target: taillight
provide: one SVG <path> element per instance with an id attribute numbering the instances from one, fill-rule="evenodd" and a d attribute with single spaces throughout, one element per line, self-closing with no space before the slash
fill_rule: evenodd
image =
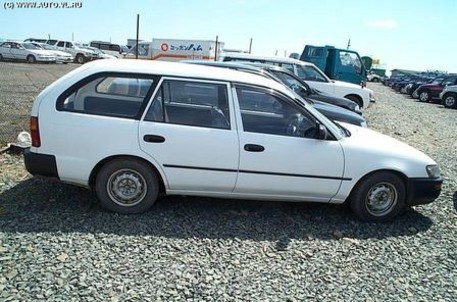
<path id="1" fill-rule="evenodd" d="M 41 145 L 41 143 L 39 129 L 38 117 L 36 117 L 32 116 L 30 119 L 30 129 L 32 141 L 32 146 L 35 147 L 40 147 Z"/>

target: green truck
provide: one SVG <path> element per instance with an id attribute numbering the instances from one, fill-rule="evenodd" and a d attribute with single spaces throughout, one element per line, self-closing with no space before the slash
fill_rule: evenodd
<path id="1" fill-rule="evenodd" d="M 306 45 L 300 57 L 300 60 L 312 63 L 321 69 L 326 75 L 332 79 L 358 84 L 365 86 L 367 78 L 367 71 L 371 66 L 371 62 L 368 62 L 370 66 L 366 66 L 360 57 L 356 51 L 344 49 L 339 49 L 329 45 L 323 46 Z"/>

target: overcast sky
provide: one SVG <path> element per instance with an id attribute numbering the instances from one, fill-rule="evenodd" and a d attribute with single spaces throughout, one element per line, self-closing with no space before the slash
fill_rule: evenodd
<path id="1" fill-rule="evenodd" d="M 15 39 L 22 40 L 29 37 L 46 37 L 83 42 L 102 40 L 125 44 L 127 39 L 136 37 L 136 13 L 140 14 L 140 38 L 146 40 L 155 38 L 196 39 L 211 40 L 217 35 L 228 49 L 248 49 L 250 39 L 253 38 L 252 53 L 260 55 L 282 55 L 302 51 L 305 45 L 333 45 L 337 47 L 346 48 L 350 38 L 351 49 L 358 51 L 361 56 L 368 55 L 378 59 L 390 69 L 397 68 L 420 70 L 435 69 L 457 72 L 457 40 L 455 33 L 457 26 L 457 0 L 421 1 L 405 0 L 401 1 L 385 0 L 381 1 L 329 0 L 310 1 L 248 0 L 186 0 L 150 1 L 130 0 L 79 0 L 83 8 L 65 9 L 52 8 L 46 9 L 18 9 L 18 1 L 0 0 L 0 39 Z M 15 3 L 15 9 L 7 9 L 8 3 Z"/>

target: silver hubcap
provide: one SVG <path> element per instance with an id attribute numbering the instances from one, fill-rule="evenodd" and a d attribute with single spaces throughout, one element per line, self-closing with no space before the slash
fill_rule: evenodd
<path id="1" fill-rule="evenodd" d="M 423 91 L 420 95 L 420 100 L 423 101 L 427 101 L 428 97 L 428 93 L 424 92 Z"/>
<path id="2" fill-rule="evenodd" d="M 147 192 L 147 186 L 146 181 L 142 175 L 136 171 L 131 169 L 121 169 L 112 174 L 109 179 L 107 183 L 107 191 L 111 199 L 117 204 L 123 206 L 133 206 L 141 202 L 144 198 Z"/>
<path id="3" fill-rule="evenodd" d="M 446 105 L 450 107 L 454 106 L 455 102 L 455 98 L 452 96 L 448 96 L 447 98 L 446 96 L 445 103 Z"/>
<path id="4" fill-rule="evenodd" d="M 418 94 L 415 92 L 414 91 L 412 95 L 413 97 L 414 98 L 418 98 Z"/>
<path id="5" fill-rule="evenodd" d="M 366 202 L 366 207 L 369 213 L 374 216 L 381 216 L 389 213 L 392 209 L 397 203 L 398 195 L 397 191 L 395 187 L 389 183 L 379 183 L 372 187 L 369 191 L 367 195 Z"/>

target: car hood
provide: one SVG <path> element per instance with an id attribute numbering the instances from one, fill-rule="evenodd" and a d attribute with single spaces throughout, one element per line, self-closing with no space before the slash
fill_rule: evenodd
<path id="1" fill-rule="evenodd" d="M 371 161 L 376 161 L 376 155 L 380 155 L 380 157 L 384 157 L 387 155 L 393 159 L 400 159 L 400 164 L 402 160 L 413 161 L 427 165 L 437 164 L 436 162 L 424 153 L 407 144 L 396 139 L 367 128 L 356 127 L 345 123 L 344 126 L 352 134 L 348 137 L 341 138 L 341 142 L 350 157 L 351 150 L 354 152 L 364 151 L 364 153 L 372 155 Z"/>
<path id="2" fill-rule="evenodd" d="M 43 50 L 37 50 L 33 49 L 35 50 L 27 50 L 29 51 L 36 54 L 41 55 L 46 55 L 51 56 L 55 55 L 53 53 L 53 51 Z"/>
<path id="3" fill-rule="evenodd" d="M 313 101 L 313 107 L 324 115 L 331 120 L 336 121 L 353 124 L 353 125 L 366 127 L 367 125 L 366 120 L 360 115 L 354 112 L 340 107 L 314 100 Z"/>
<path id="4" fill-rule="evenodd" d="M 57 50 L 52 50 L 50 51 L 56 55 L 66 57 L 71 57 L 73 56 L 69 53 Z"/>

